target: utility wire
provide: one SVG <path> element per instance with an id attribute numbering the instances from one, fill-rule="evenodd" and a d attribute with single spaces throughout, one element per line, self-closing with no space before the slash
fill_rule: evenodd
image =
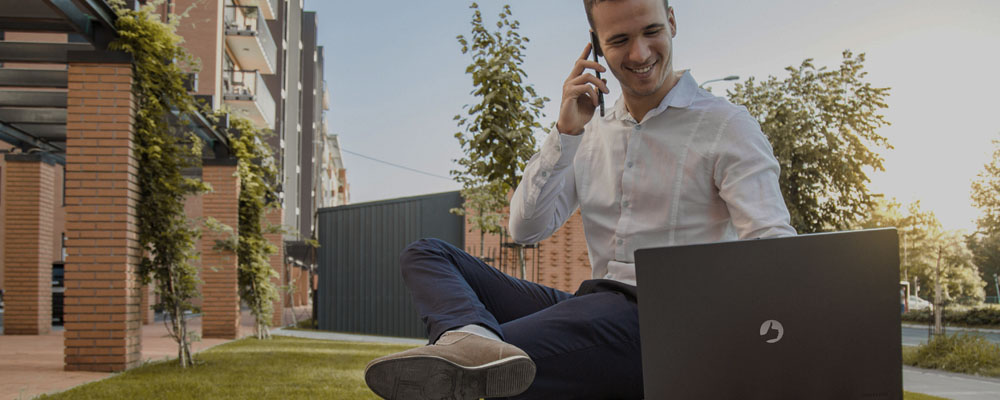
<path id="1" fill-rule="evenodd" d="M 357 156 L 381 163 L 389 165 L 395 167 L 422 174 L 451 181 L 454 179 L 426 172 L 397 164 L 379 159 L 347 150 L 341 147 L 341 151 Z"/>

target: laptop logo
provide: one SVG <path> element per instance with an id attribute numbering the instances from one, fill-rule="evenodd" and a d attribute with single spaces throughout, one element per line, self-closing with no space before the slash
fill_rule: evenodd
<path id="1" fill-rule="evenodd" d="M 770 339 L 766 340 L 766 343 L 775 343 L 781 340 L 783 336 L 784 331 L 783 327 L 779 321 L 773 320 L 767 320 L 761 325 L 760 330 L 760 336 L 764 337 L 773 336 L 772 331 L 776 331 L 777 336 Z"/>

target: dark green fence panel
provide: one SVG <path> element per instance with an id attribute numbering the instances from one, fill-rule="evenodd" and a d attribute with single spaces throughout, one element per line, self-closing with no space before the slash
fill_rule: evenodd
<path id="1" fill-rule="evenodd" d="M 421 238 L 432 237 L 444 240 L 460 248 L 464 248 L 464 218 L 449 213 L 450 208 L 461 207 L 462 199 L 457 191 L 444 193 L 319 209 L 319 227 L 317 314 L 319 329 L 341 332 L 403 337 L 426 338 L 426 328 L 417 315 L 408 292 L 401 278 L 398 259 L 400 252 L 409 244 Z"/>

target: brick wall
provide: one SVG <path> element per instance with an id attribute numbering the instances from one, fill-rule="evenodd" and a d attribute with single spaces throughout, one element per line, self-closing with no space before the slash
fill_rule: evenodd
<path id="1" fill-rule="evenodd" d="M 51 327 L 52 229 L 54 194 L 53 186 L 57 170 L 54 161 L 41 154 L 29 155 L 6 155 L 6 186 L 3 201 L 5 212 L 5 238 L 4 267 L 6 284 L 4 324 L 4 333 L 10 335 L 35 335 L 48 333 Z"/>
<path id="2" fill-rule="evenodd" d="M 580 212 L 577 210 L 564 225 L 549 238 L 541 242 L 538 250 L 525 249 L 526 279 L 570 293 L 575 292 L 581 282 L 591 278 L 591 271 Z M 513 249 L 504 249 L 500 247 L 501 236 L 486 234 L 484 256 L 494 260 L 488 263 L 512 276 L 521 277 L 521 271 L 518 261 L 517 251 Z M 480 256 L 480 231 L 466 220 L 465 251 L 476 256 Z M 501 225 L 507 227 L 508 219 L 505 215 Z M 505 209 L 502 214 L 509 215 L 509 209 Z M 508 236 L 506 242 L 512 241 Z"/>
<path id="3" fill-rule="evenodd" d="M 204 230 L 202 238 L 202 278 L 204 282 L 202 288 L 202 313 L 203 317 L 202 334 L 204 338 L 238 338 L 240 316 L 238 286 L 238 257 L 234 251 L 213 248 L 217 240 L 229 239 L 229 233 Z M 202 180 L 212 186 L 212 191 L 203 195 L 203 212 L 206 217 L 212 217 L 238 232 L 238 212 L 239 180 L 236 174 L 236 159 L 206 161 L 202 171 Z"/>
<path id="4" fill-rule="evenodd" d="M 139 257 L 136 205 L 138 200 L 137 163 L 134 153 L 133 126 L 136 104 L 131 88 L 133 79 L 131 62 L 103 63 L 70 62 L 68 75 L 66 216 L 67 244 L 65 310 L 65 366 L 66 370 L 120 371 L 139 364 L 141 347 L 139 297 L 140 283 L 137 272 Z"/>
<path id="5" fill-rule="evenodd" d="M 277 272 L 279 276 L 271 280 L 275 285 L 280 286 L 284 284 L 285 267 L 284 266 L 284 241 L 282 233 L 274 233 L 265 235 L 265 239 L 277 248 L 277 252 L 269 257 L 271 267 Z M 272 318 L 272 326 L 283 326 L 283 310 L 285 303 L 285 297 L 282 293 L 272 304 L 274 312 Z M 267 224 L 275 226 L 282 226 L 284 219 L 284 210 L 281 208 L 276 208 L 267 213 L 266 218 Z"/>

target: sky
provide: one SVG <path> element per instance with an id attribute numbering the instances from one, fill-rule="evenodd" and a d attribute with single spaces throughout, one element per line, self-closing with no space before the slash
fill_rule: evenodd
<path id="1" fill-rule="evenodd" d="M 881 151 L 887 171 L 871 174 L 870 190 L 905 203 L 920 200 L 923 208 L 934 212 L 946 228 L 972 230 L 978 211 L 970 204 L 970 184 L 992 154 L 991 140 L 1000 136 L 1000 0 L 927 1 L 923 0 L 715 0 L 711 1 L 673 0 L 678 32 L 674 40 L 674 69 L 689 69 L 698 82 L 733 75 L 763 79 L 770 75 L 785 78 L 784 68 L 813 57 L 816 66 L 838 67 L 844 50 L 866 54 L 867 81 L 878 87 L 891 87 L 884 115 L 891 125 L 879 131 L 895 149 Z M 470 35 L 471 1 L 447 0 L 406 1 L 402 0 L 362 1 L 305 0 L 305 8 L 319 13 L 319 44 L 325 47 L 325 74 L 331 102 L 326 116 L 331 133 L 339 135 L 353 203 L 456 190 L 461 186 L 448 178 L 462 152 L 454 135 L 460 129 L 452 119 L 467 104 L 476 104 L 470 75 L 464 74 L 472 55 L 462 55 L 456 35 Z M 503 4 L 510 4 L 523 36 L 530 38 L 525 55 L 526 82 L 551 100 L 544 109 L 543 127 L 557 119 L 562 84 L 588 40 L 588 27 L 581 0 L 513 0 L 505 2 L 487 0 L 479 2 L 487 27 L 492 27 Z M 609 73 L 611 95 L 605 100 L 612 105 L 622 92 Z M 709 83 L 714 93 L 722 95 L 734 85 L 729 82 Z M 421 171 L 415 172 L 377 162 L 373 158 Z"/>

